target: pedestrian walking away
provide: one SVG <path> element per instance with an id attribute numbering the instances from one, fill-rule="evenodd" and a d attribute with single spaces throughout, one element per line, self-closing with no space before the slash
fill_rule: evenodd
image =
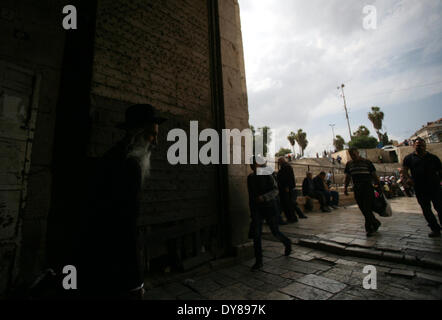
<path id="1" fill-rule="evenodd" d="M 247 178 L 247 182 L 249 197 L 249 203 L 252 221 L 250 226 L 249 237 L 253 239 L 256 262 L 252 268 L 252 271 L 260 269 L 263 265 L 262 244 L 262 233 L 263 221 L 266 221 L 273 235 L 284 244 L 286 257 L 290 255 L 292 248 L 290 239 L 285 236 L 279 229 L 278 222 L 278 218 L 277 197 L 279 193 L 277 184 L 272 175 L 257 175 L 257 168 L 265 168 L 267 164 L 259 165 L 265 161 L 257 161 L 257 157 L 253 157 L 251 167 L 253 171 Z"/>
<path id="2" fill-rule="evenodd" d="M 344 171 L 346 175 L 345 182 L 345 195 L 348 195 L 348 187 L 351 180 L 353 181 L 353 187 L 355 199 L 361 211 L 365 218 L 365 229 L 368 237 L 372 236 L 376 232 L 377 232 L 381 224 L 375 217 L 373 213 L 373 208 L 375 197 L 373 183 L 373 181 L 379 190 L 380 181 L 376 174 L 376 170 L 372 162 L 366 159 L 362 158 L 356 148 L 350 148 L 349 152 L 352 160 L 347 163 Z"/>

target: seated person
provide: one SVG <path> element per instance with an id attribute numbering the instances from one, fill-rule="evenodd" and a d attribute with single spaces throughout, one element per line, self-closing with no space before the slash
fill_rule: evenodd
<path id="1" fill-rule="evenodd" d="M 306 177 L 303 182 L 302 189 L 303 196 L 307 197 L 306 198 L 306 203 L 305 207 L 306 211 L 311 211 L 312 206 L 311 199 L 316 199 L 319 201 L 321 210 L 323 212 L 331 212 L 331 209 L 327 206 L 326 201 L 325 195 L 315 190 L 312 174 L 308 171 Z"/>
<path id="2" fill-rule="evenodd" d="M 390 178 L 390 187 L 392 192 L 392 196 L 395 197 L 401 196 L 400 195 L 400 190 L 396 181 L 396 177 L 392 176 Z"/>
<path id="3" fill-rule="evenodd" d="M 408 197 L 413 197 L 414 193 L 411 180 L 410 181 L 409 177 L 404 174 L 403 170 L 401 170 L 400 173 L 400 180 L 398 180 L 398 184 L 400 188 L 405 194 Z"/>
<path id="4" fill-rule="evenodd" d="M 325 181 L 326 176 L 326 172 L 322 172 L 317 176 L 313 179 L 313 180 L 315 191 L 320 193 L 323 194 L 326 200 L 326 204 L 331 207 L 335 209 L 338 209 L 339 199 L 339 193 L 335 191 L 330 191 Z"/>

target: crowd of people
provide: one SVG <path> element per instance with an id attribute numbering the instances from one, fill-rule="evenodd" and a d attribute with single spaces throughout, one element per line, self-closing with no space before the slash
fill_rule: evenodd
<path id="1" fill-rule="evenodd" d="M 350 148 L 349 152 L 351 159 L 345 166 L 345 181 L 344 194 L 348 195 L 349 185 L 352 181 L 354 196 L 357 204 L 365 219 L 365 228 L 367 237 L 373 236 L 381 228 L 381 223 L 374 214 L 377 195 L 383 194 L 386 198 L 401 197 L 406 196 L 411 197 L 415 195 L 431 230 L 429 237 L 440 237 L 442 220 L 442 197 L 441 180 L 442 172 L 440 158 L 426 151 L 426 144 L 424 140 L 418 138 L 413 143 L 416 151 L 404 159 L 403 167 L 399 172 L 399 177 L 393 176 L 383 176 L 379 178 L 372 162 L 360 156 L 359 151 L 355 148 Z M 278 159 L 279 173 L 268 176 L 257 175 L 257 167 L 266 167 L 266 164 L 258 165 L 255 160 L 251 166 L 253 171 L 248 178 L 249 197 L 252 220 L 250 237 L 254 242 L 256 262 L 251 270 L 256 270 L 262 268 L 262 249 L 261 244 L 262 222 L 266 220 L 274 236 L 284 244 L 286 256 L 290 254 L 291 248 L 286 236 L 279 230 L 279 224 L 294 223 L 298 222 L 298 218 L 308 218 L 298 206 L 295 178 L 292 166 L 283 158 Z M 302 185 L 302 194 L 306 200 L 304 208 L 307 213 L 313 209 L 312 199 L 318 200 L 322 212 L 329 213 L 339 208 L 339 192 L 330 189 L 332 177 L 331 173 L 321 172 L 315 177 L 308 171 Z M 439 224 L 432 211 L 431 203 L 439 215 Z M 281 217 L 282 211 L 286 217 L 286 222 Z"/>
<path id="2" fill-rule="evenodd" d="M 380 176 L 380 185 L 386 197 L 390 199 L 397 197 L 405 197 L 403 196 L 411 197 L 414 195 L 414 191 L 413 187 L 409 183 L 409 178 L 405 177 L 402 172 L 400 179 L 398 179 L 394 176 Z"/>
<path id="3" fill-rule="evenodd" d="M 278 159 L 279 171 L 270 175 L 260 174 L 258 170 L 263 170 L 267 166 L 264 159 L 257 157 L 253 157 L 251 168 L 253 172 L 248 177 L 247 182 L 249 197 L 249 203 L 251 214 L 251 222 L 249 232 L 249 238 L 253 239 L 256 261 L 251 270 L 258 270 L 263 267 L 262 246 L 262 231 L 263 221 L 267 222 L 271 232 L 285 247 L 285 256 L 291 255 L 291 242 L 279 229 L 279 225 L 283 225 L 292 223 L 296 223 L 301 219 L 308 219 L 297 203 L 298 191 L 296 188 L 296 180 L 292 166 L 283 157 Z M 302 185 L 302 193 L 305 198 L 306 202 L 304 207 L 307 212 L 313 209 L 312 199 L 316 199 L 320 201 L 321 210 L 328 213 L 335 209 L 339 209 L 339 193 L 330 189 L 331 179 L 330 174 L 322 172 L 313 178 L 309 171 Z M 283 212 L 286 218 L 285 222 L 282 216 Z"/>

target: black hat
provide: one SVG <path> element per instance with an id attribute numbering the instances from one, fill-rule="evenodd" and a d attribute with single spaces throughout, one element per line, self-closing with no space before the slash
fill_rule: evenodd
<path id="1" fill-rule="evenodd" d="M 147 126 L 152 123 L 156 124 L 160 124 L 166 121 L 167 119 L 157 116 L 157 111 L 152 105 L 148 104 L 136 104 L 138 105 L 133 105 L 128 108 L 125 113 L 125 122 L 118 125 L 116 127 L 123 129 L 138 128 L 142 128 Z"/>

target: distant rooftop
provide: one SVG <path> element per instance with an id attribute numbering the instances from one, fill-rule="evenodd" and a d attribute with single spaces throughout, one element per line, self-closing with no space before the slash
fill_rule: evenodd
<path id="1" fill-rule="evenodd" d="M 422 126 L 414 135 L 415 136 L 416 136 L 425 129 L 436 127 L 442 126 L 442 118 L 439 119 L 433 122 L 428 122 L 427 124 Z"/>

